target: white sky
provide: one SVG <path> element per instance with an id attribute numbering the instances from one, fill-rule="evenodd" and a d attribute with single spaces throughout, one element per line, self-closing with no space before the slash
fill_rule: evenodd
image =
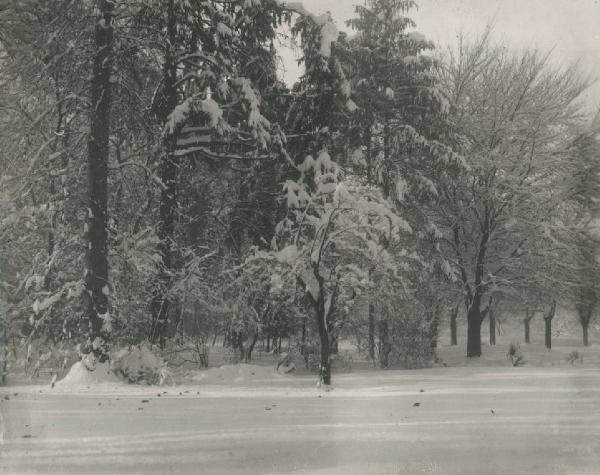
<path id="1" fill-rule="evenodd" d="M 456 39 L 457 32 L 461 30 L 468 34 L 480 34 L 488 22 L 493 19 L 495 39 L 518 48 L 536 46 L 544 50 L 554 49 L 553 60 L 557 62 L 571 62 L 580 58 L 582 69 L 596 77 L 600 77 L 600 0 L 416 0 L 420 7 L 408 14 L 417 24 L 417 30 L 436 43 L 442 45 L 452 44 Z M 306 9 L 317 14 L 330 11 L 340 30 L 349 31 L 343 21 L 354 16 L 354 5 L 363 4 L 365 0 L 302 0 Z M 283 52 L 286 82 L 293 83 L 301 72 L 295 63 L 292 52 Z M 591 109 L 596 109 L 600 104 L 600 80 L 591 88 L 587 101 Z"/>

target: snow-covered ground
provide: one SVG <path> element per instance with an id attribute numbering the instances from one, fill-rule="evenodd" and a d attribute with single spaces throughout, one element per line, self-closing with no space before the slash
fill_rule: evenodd
<path id="1" fill-rule="evenodd" d="M 59 474 L 128 473 L 220 473 L 459 474 L 599 474 L 600 468 L 600 369 L 567 366 L 543 368 L 499 368 L 465 367 L 410 371 L 371 371 L 336 375 L 333 391 L 317 390 L 313 376 L 282 376 L 251 368 L 215 370 L 192 385 L 152 387 L 108 383 L 75 389 L 71 387 L 27 386 L 0 388 L 0 408 L 3 419 L 0 452 L 1 474 L 52 473 Z"/>

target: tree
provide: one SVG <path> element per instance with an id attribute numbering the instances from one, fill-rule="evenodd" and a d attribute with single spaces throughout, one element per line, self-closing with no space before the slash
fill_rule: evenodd
<path id="1" fill-rule="evenodd" d="M 531 309 L 527 306 L 525 309 L 525 316 L 523 320 L 524 328 L 524 339 L 526 344 L 530 344 L 530 323 L 533 318 L 535 315 L 535 310 L 529 310 Z"/>
<path id="2" fill-rule="evenodd" d="M 573 188 L 572 199 L 576 208 L 574 213 L 576 222 L 582 229 L 576 237 L 573 250 L 577 264 L 578 272 L 572 295 L 582 328 L 584 346 L 589 346 L 588 328 L 597 308 L 600 298 L 600 237 L 596 229 L 600 212 L 597 196 L 600 191 L 600 182 L 599 178 L 600 166 L 600 113 L 589 128 L 577 136 L 572 145 L 573 155 L 579 166 L 573 177 Z"/>
<path id="3" fill-rule="evenodd" d="M 88 244 L 86 279 L 86 290 L 89 296 L 87 315 L 90 325 L 86 351 L 91 353 L 102 363 L 108 358 L 108 345 L 110 341 L 111 321 L 108 305 L 110 290 L 108 278 L 108 170 L 111 96 L 113 53 L 114 2 L 110 0 L 100 0 L 98 6 L 99 14 L 95 28 L 95 52 L 91 88 L 91 110 L 90 133 L 88 144 Z"/>
<path id="4" fill-rule="evenodd" d="M 376 261 L 379 269 L 391 278 L 398 278 L 395 256 L 401 261 L 410 259 L 399 254 L 389 254 L 382 240 L 393 246 L 398 245 L 401 234 L 410 232 L 410 228 L 403 219 L 397 216 L 376 188 L 361 184 L 350 178 L 340 182 L 341 169 L 331 158 L 325 149 L 314 159 L 309 155 L 298 169 L 300 176 L 297 181 L 288 181 L 285 185 L 288 214 L 278 227 L 274 250 L 259 254 L 254 258 L 271 259 L 288 266 L 289 271 L 297 280 L 307 297 L 318 333 L 320 346 L 320 378 L 323 384 L 331 384 L 331 344 L 355 298 L 371 285 L 368 270 Z"/>
<path id="5" fill-rule="evenodd" d="M 483 308 L 485 296 L 492 292 L 501 296 L 515 295 L 530 287 L 549 296 L 558 289 L 566 290 L 558 275 L 573 266 L 563 251 L 571 244 L 572 230 L 561 216 L 561 204 L 569 193 L 564 184 L 572 165 L 568 148 L 571 127 L 578 122 L 580 111 L 576 100 L 587 85 L 572 68 L 555 70 L 548 65 L 548 56 L 535 51 L 527 51 L 519 55 L 489 45 L 489 31 L 473 45 L 467 45 L 461 40 L 456 54 L 452 52 L 442 71 L 442 81 L 452 106 L 453 147 L 465 157 L 469 168 L 455 180 L 442 181 L 438 189 L 440 198 L 431 218 L 443 232 L 443 253 L 452 263 L 452 269 L 463 290 L 468 325 L 467 356 L 476 357 L 481 355 L 480 326 L 490 306 Z"/>

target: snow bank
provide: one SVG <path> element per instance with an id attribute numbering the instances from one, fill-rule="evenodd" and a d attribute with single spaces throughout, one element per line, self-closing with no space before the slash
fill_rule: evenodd
<path id="1" fill-rule="evenodd" d="M 238 384 L 269 380 L 279 380 L 285 377 L 270 366 L 266 367 L 262 366 L 246 364 L 238 364 L 236 365 L 227 365 L 203 371 L 192 371 L 187 374 L 187 378 L 194 382 L 199 382 L 207 384 Z"/>
<path id="2" fill-rule="evenodd" d="M 65 377 L 56 383 L 57 386 L 88 386 L 102 384 L 123 384 L 122 380 L 117 377 L 112 371 L 108 362 L 102 363 L 96 363 L 94 369 L 90 370 L 80 361 L 73 365 Z"/>

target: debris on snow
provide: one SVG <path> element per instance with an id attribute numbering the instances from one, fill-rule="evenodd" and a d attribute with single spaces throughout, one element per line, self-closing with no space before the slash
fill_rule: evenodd
<path id="1" fill-rule="evenodd" d="M 284 376 L 277 372 L 271 367 L 246 364 L 238 364 L 236 365 L 227 365 L 203 371 L 191 371 L 187 374 L 187 378 L 194 382 L 208 384 L 245 384 L 259 381 L 280 379 Z"/>

